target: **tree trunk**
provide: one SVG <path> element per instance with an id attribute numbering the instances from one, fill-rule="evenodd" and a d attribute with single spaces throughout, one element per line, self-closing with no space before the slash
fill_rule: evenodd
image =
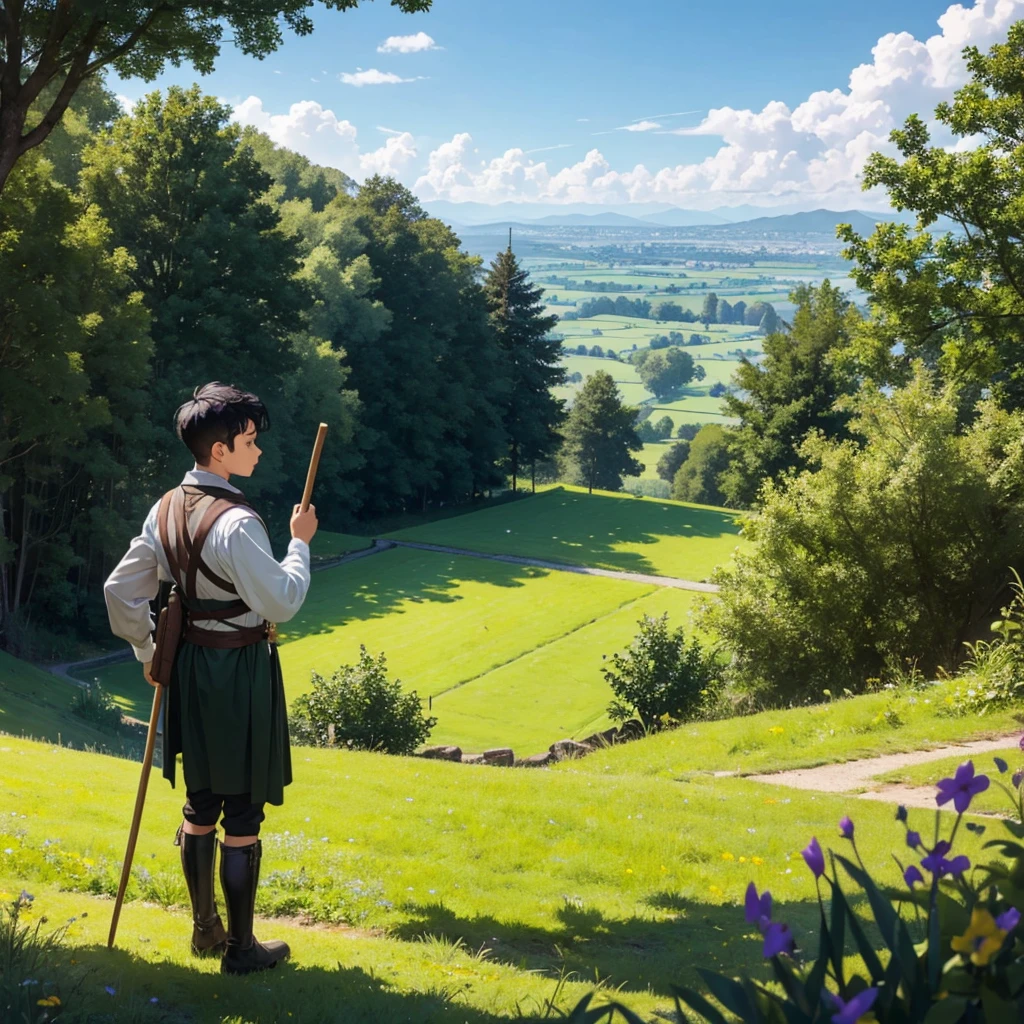
<path id="1" fill-rule="evenodd" d="M 531 493 L 535 493 L 535 459 L 531 463 Z"/>

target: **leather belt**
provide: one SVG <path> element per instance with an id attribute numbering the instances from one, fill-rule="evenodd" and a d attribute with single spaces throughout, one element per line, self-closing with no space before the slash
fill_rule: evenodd
<path id="1" fill-rule="evenodd" d="M 262 625 L 254 627 L 236 627 L 230 631 L 205 629 L 189 624 L 182 635 L 184 640 L 199 646 L 228 649 L 244 647 L 269 638 L 269 624 L 265 621 Z"/>

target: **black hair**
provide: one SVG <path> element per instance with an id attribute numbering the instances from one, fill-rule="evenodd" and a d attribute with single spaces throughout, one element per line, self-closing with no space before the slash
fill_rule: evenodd
<path id="1" fill-rule="evenodd" d="M 230 451 L 234 451 L 234 439 L 245 431 L 248 421 L 252 420 L 258 433 L 270 429 L 269 414 L 258 396 L 233 386 L 214 381 L 195 389 L 193 398 L 180 405 L 175 414 L 176 433 L 193 455 L 197 464 L 208 464 L 211 458 L 213 444 L 218 441 L 225 443 Z"/>

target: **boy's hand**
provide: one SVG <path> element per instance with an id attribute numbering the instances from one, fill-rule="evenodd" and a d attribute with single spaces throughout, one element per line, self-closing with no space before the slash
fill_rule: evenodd
<path id="1" fill-rule="evenodd" d="M 291 536 L 302 540 L 308 544 L 317 531 L 318 521 L 315 512 L 315 507 L 311 502 L 306 512 L 302 512 L 299 504 L 295 504 L 290 523 Z"/>
<path id="2" fill-rule="evenodd" d="M 161 685 L 152 677 L 151 673 L 152 661 L 144 663 L 143 668 L 144 678 L 153 686 Z"/>

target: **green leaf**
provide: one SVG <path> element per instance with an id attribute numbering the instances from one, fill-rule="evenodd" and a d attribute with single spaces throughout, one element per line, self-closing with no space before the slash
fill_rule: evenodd
<path id="1" fill-rule="evenodd" d="M 670 985 L 670 989 L 677 999 L 682 999 L 688 1006 L 707 1020 L 709 1024 L 728 1024 L 724 1016 L 706 999 L 701 995 L 683 986 Z"/>
<path id="2" fill-rule="evenodd" d="M 935 1003 L 924 1017 L 923 1024 L 956 1024 L 962 1017 L 967 1007 L 967 1000 L 957 997 L 948 997 Z"/>
<path id="3" fill-rule="evenodd" d="M 740 982 L 703 968 L 697 968 L 697 972 L 708 987 L 711 994 L 729 1010 L 738 1016 L 744 1021 L 757 1021 L 761 1018 L 755 1006 L 753 1006 L 747 993 Z"/>

